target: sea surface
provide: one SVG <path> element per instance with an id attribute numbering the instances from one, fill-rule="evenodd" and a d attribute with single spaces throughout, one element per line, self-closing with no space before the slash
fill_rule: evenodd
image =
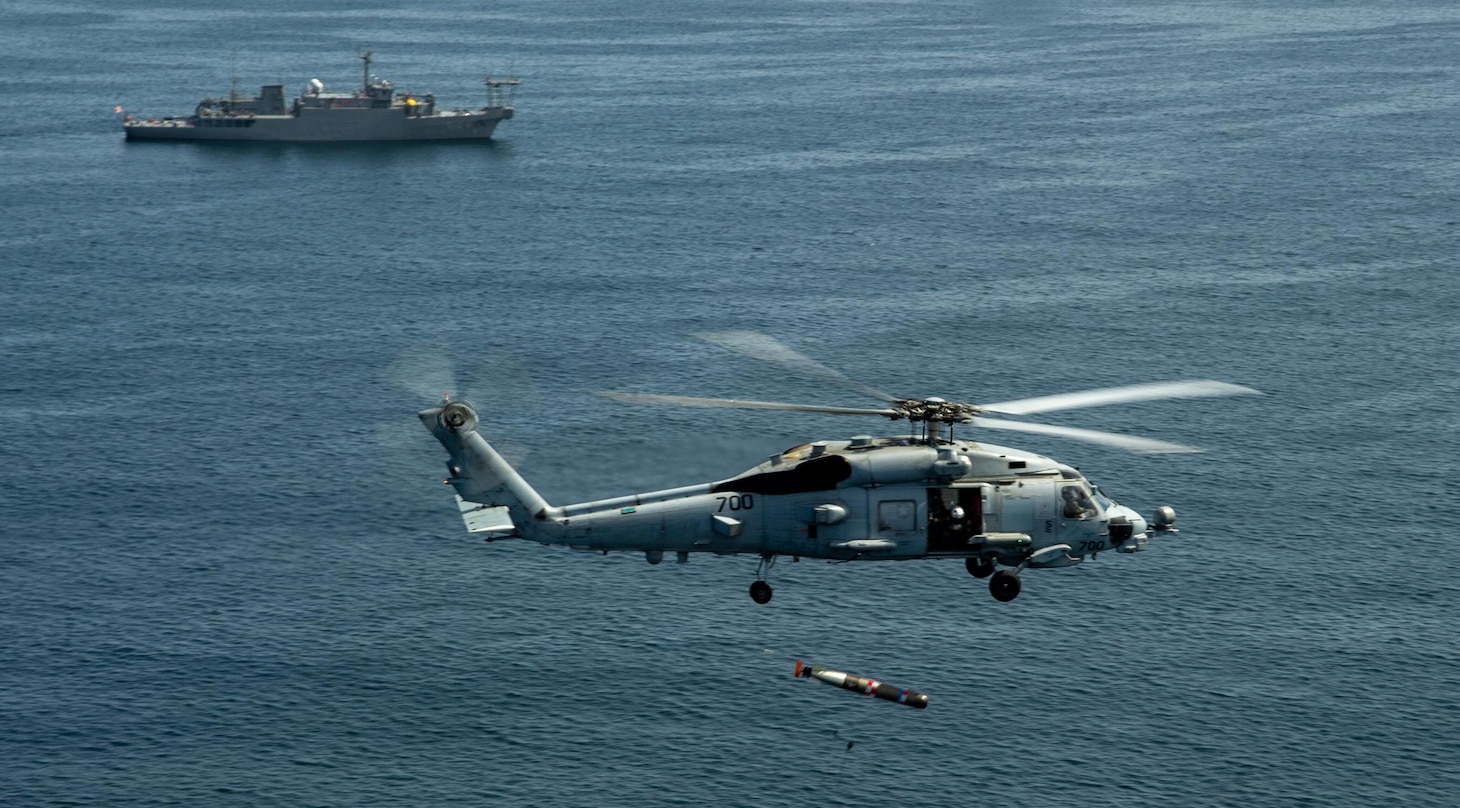
<path id="1" fill-rule="evenodd" d="M 1105 2 L 510 0 L 495 2 L 7 0 L 0 10 L 0 798 L 7 806 L 1371 806 L 1460 805 L 1460 467 L 1460 7 L 1451 2 Z M 1146 403 L 1050 414 L 1046 421 L 1200 445 L 1206 454 L 1146 456 L 1044 436 L 1001 433 L 983 438 L 1060 458 L 1142 512 L 1172 504 L 1182 529 L 1139 554 L 1027 574 L 1018 600 L 1000 604 L 956 562 L 777 564 L 771 604 L 748 599 L 756 558 L 704 556 L 683 565 L 469 537 L 442 482 L 444 454 L 414 417 L 448 391 L 478 403 L 485 432 L 553 504 L 726 478 L 793 444 L 902 428 L 828 415 L 629 406 L 593 394 L 606 389 L 867 407 L 872 401 L 699 340 L 726 328 L 762 331 L 865 384 L 902 395 L 989 401 L 1167 379 L 1213 378 L 1259 388 L 1263 397 Z M 457 107 L 484 103 L 483 76 L 520 78 L 516 114 L 490 143 L 333 146 L 124 143 L 117 114 L 188 114 L 200 98 L 267 84 L 353 86 L 368 48 L 380 75 Z M 791 678 L 796 657 L 930 693 L 929 710 L 911 710 Z"/>

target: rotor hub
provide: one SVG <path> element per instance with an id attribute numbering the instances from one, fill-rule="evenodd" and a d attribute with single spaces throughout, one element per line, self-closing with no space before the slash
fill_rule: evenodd
<path id="1" fill-rule="evenodd" d="M 476 428 L 478 421 L 477 415 L 468 401 L 455 401 L 444 405 L 439 416 L 441 424 L 453 432 L 470 432 Z"/>
<path id="2" fill-rule="evenodd" d="M 936 396 L 924 399 L 906 399 L 895 402 L 895 408 L 898 413 L 897 417 L 902 417 L 913 422 L 968 423 L 978 410 L 972 405 L 947 401 Z"/>

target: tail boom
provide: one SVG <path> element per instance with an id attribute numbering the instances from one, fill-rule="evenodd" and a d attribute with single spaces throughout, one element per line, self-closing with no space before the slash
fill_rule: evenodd
<path id="1" fill-rule="evenodd" d="M 454 487 L 461 515 L 469 532 L 489 535 L 491 539 L 517 537 L 545 544 L 597 551 L 694 552 L 735 553 L 764 551 L 764 535 L 757 512 L 720 513 L 730 496 L 717 493 L 720 483 L 708 483 L 560 506 L 550 506 L 476 430 L 479 421 L 468 403 L 457 401 L 417 413 L 420 420 L 449 453 L 447 482 Z"/>
<path id="2" fill-rule="evenodd" d="M 418 416 L 425 426 L 450 454 L 447 464 L 450 475 L 447 480 L 462 501 L 487 508 L 506 507 L 519 533 L 531 532 L 539 521 L 548 518 L 551 507 L 475 429 L 476 421 L 475 413 L 463 402 L 455 402 L 445 406 L 421 411 Z M 463 505 L 463 514 L 469 510 Z"/>

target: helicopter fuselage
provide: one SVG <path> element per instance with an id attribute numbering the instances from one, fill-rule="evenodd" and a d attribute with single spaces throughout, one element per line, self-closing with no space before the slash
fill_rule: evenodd
<path id="1" fill-rule="evenodd" d="M 635 551 L 656 564 L 669 552 L 686 561 L 689 553 L 756 554 L 767 560 L 784 556 L 851 561 L 965 557 L 971 573 L 984 577 L 996 564 L 1014 568 L 1070 566 L 1107 549 L 1131 553 L 1146 547 L 1149 524 L 1138 513 L 1109 499 L 1073 468 L 1038 454 L 964 440 L 940 439 L 932 443 L 908 437 L 858 437 L 798 445 L 733 478 L 710 483 L 561 506 L 549 505 L 537 495 L 476 431 L 476 414 L 458 402 L 420 413 L 421 420 L 450 453 L 448 482 L 455 488 L 468 528 L 492 539 L 514 537 L 590 551 Z M 510 525 L 486 513 L 506 507 Z"/>
<path id="2" fill-rule="evenodd" d="M 1044 547 L 1068 545 L 1066 565 L 1145 534 L 1143 519 L 1119 505 L 1098 506 L 1093 489 L 1078 473 L 1047 458 L 1004 448 L 961 442 L 934 447 L 910 444 L 906 438 L 857 439 L 845 442 L 808 444 L 785 451 L 745 474 L 719 482 L 547 509 L 522 536 L 586 550 L 749 553 L 833 559 L 913 559 L 931 556 L 987 556 L 1012 567 Z M 1109 518 L 1121 515 L 1138 520 L 1141 530 L 1111 539 Z M 1086 505 L 1066 510 L 1063 489 Z M 824 457 L 822 471 L 797 472 Z M 995 467 L 1003 474 L 976 474 L 976 466 Z"/>

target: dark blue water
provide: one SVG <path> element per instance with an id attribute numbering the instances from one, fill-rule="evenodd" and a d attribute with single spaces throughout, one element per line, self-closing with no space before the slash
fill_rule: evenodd
<path id="1" fill-rule="evenodd" d="M 0 210 L 0 804 L 17 805 L 1451 806 L 1460 803 L 1460 592 L 1455 555 L 1460 303 L 1460 10 L 1448 3 L 1278 3 L 644 2 L 196 3 L 21 1 L 0 8 Z M 489 434 L 552 503 L 724 478 L 791 444 L 887 428 L 828 416 L 629 407 L 590 394 L 609 389 L 862 405 L 870 403 L 695 340 L 696 332 L 756 328 L 883 390 L 986 401 L 1169 378 L 1218 378 L 1263 389 L 1264 398 L 1158 403 L 1057 414 L 1048 420 L 1202 445 L 1207 455 L 1144 457 L 1037 436 L 997 438 L 1074 463 L 1129 505 L 1175 505 L 1184 531 L 1139 555 L 1027 575 L 1020 599 L 1000 605 L 955 562 L 778 565 L 771 605 L 746 598 L 754 559 L 709 557 L 678 565 L 469 538 L 440 479 L 442 453 L 413 417 L 445 386 L 478 402 Z M 380 74 L 454 105 L 479 105 L 483 74 L 521 77 L 517 115 L 490 144 L 329 147 L 126 144 L 110 109 L 179 114 L 238 82 L 349 86 L 367 46 Z M 790 679 L 794 655 L 931 693 L 924 713 Z"/>

